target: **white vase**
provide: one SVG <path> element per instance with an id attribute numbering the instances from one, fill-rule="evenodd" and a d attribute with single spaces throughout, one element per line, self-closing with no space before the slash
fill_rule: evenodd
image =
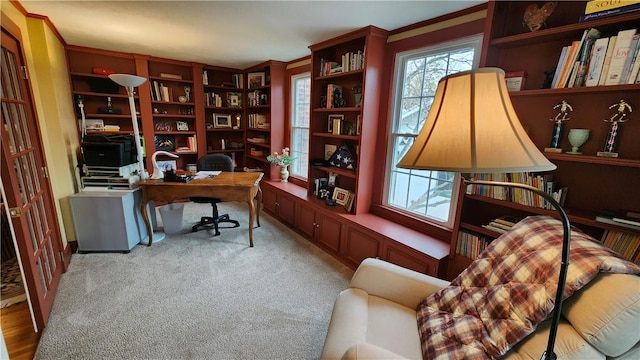
<path id="1" fill-rule="evenodd" d="M 588 129 L 570 129 L 568 136 L 569 141 L 572 146 L 572 151 L 568 152 L 568 154 L 581 154 L 581 152 L 578 152 L 579 147 L 583 145 L 586 141 L 588 139 L 590 130 Z"/>
<path id="2" fill-rule="evenodd" d="M 289 173 L 288 168 L 288 166 L 283 166 L 281 169 L 280 174 L 281 178 L 281 182 L 288 182 Z"/>

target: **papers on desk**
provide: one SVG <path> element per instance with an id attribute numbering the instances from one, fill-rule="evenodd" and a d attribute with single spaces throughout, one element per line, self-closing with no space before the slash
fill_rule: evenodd
<path id="1" fill-rule="evenodd" d="M 194 175 L 193 179 L 197 179 L 212 178 L 220 174 L 222 172 L 220 171 L 199 171 Z"/>

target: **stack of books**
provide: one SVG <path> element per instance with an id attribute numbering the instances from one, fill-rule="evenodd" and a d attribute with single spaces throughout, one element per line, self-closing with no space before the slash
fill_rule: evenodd
<path id="1" fill-rule="evenodd" d="M 513 217 L 507 216 L 503 216 L 498 218 L 493 219 L 490 223 L 482 226 L 483 228 L 502 234 L 510 230 L 519 220 L 519 219 Z"/>
<path id="2" fill-rule="evenodd" d="M 596 215 L 595 220 L 600 222 L 614 225 L 624 227 L 631 229 L 640 231 L 640 212 L 628 211 L 621 211 L 603 210 Z"/>

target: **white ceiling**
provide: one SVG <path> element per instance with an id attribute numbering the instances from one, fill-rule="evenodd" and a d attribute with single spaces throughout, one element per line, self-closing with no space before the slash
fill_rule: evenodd
<path id="1" fill-rule="evenodd" d="M 428 0 L 416 1 L 333 1 L 329 0 L 309 1 L 66 1 L 46 1 L 20 0 L 21 5 L 30 13 L 47 16 L 68 44 L 182 60 L 243 69 L 268 60 L 290 61 L 309 55 L 309 45 L 370 25 L 392 30 L 486 2 L 465 0 L 445 1 Z"/>

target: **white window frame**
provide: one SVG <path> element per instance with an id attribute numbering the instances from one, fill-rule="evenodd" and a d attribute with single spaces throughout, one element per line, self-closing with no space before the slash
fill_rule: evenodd
<path id="1" fill-rule="evenodd" d="M 311 72 L 306 72 L 291 76 L 291 87 L 290 112 L 291 116 L 290 121 L 290 137 L 289 141 L 290 147 L 290 153 L 294 158 L 290 171 L 292 176 L 306 180 L 308 176 L 309 141 L 303 142 L 306 143 L 306 149 L 300 149 L 296 148 L 297 142 L 295 138 L 300 131 L 306 131 L 308 140 L 310 137 L 310 130 L 309 126 L 310 116 L 310 100 Z M 298 104 L 306 104 L 308 109 L 306 115 L 308 119 L 307 126 L 301 126 L 295 121 L 298 117 Z M 297 91 L 297 82 L 305 79 L 309 81 L 309 96 L 305 99 L 301 99 L 300 95 Z"/>
<path id="2" fill-rule="evenodd" d="M 389 195 L 392 182 L 391 176 L 396 168 L 394 163 L 395 142 L 398 137 L 416 137 L 419 132 L 415 134 L 396 133 L 396 125 L 400 116 L 403 94 L 405 66 L 409 60 L 441 53 L 449 53 L 463 48 L 474 47 L 474 56 L 471 69 L 478 68 L 482 42 L 482 35 L 480 34 L 435 45 L 396 54 L 392 94 L 393 100 L 389 115 L 392 120 L 390 125 L 387 149 L 387 166 L 385 170 L 385 176 L 383 196 L 383 205 L 405 214 L 444 226 L 452 229 L 454 220 L 461 177 L 459 173 L 455 173 L 452 184 L 452 192 L 446 221 L 424 214 L 419 214 L 390 203 Z M 409 181 L 420 179 L 431 179 L 431 172 L 426 170 L 406 170 L 409 174 Z M 434 175 L 433 179 L 438 179 Z"/>

